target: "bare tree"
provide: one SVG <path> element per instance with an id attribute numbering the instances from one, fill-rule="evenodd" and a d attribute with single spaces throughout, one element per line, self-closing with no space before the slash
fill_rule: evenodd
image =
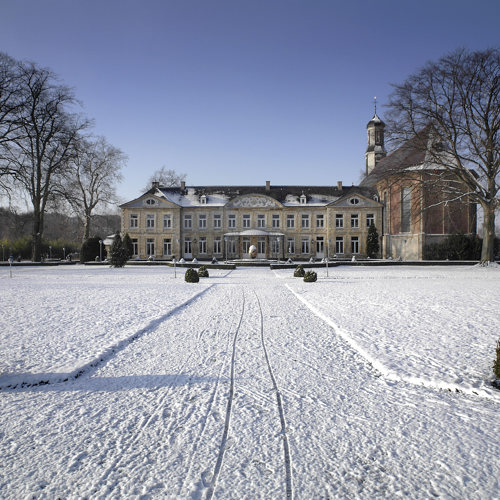
<path id="1" fill-rule="evenodd" d="M 494 48 L 483 51 L 473 52 L 461 49 L 441 58 L 436 62 L 429 62 L 400 85 L 395 85 L 388 106 L 390 110 L 389 121 L 389 130 L 393 139 L 400 141 L 419 136 L 419 132 L 428 126 L 432 127 L 433 140 L 429 140 L 429 134 L 420 134 L 425 139 L 418 144 L 435 165 L 433 182 L 439 175 L 445 182 L 449 202 L 468 199 L 482 207 L 483 213 L 483 243 L 481 260 L 488 263 L 494 259 L 495 211 L 499 206 L 500 132 L 500 49 Z"/>
<path id="2" fill-rule="evenodd" d="M 82 219 L 84 224 L 83 241 L 89 238 L 91 223 L 95 210 L 102 206 L 117 202 L 116 185 L 122 178 L 120 171 L 126 160 L 126 155 L 119 149 L 107 143 L 105 137 L 99 137 L 94 140 L 82 138 L 78 141 L 72 161 L 74 167 L 65 175 L 61 189 L 61 194 L 68 202 L 76 214 Z"/>
<path id="3" fill-rule="evenodd" d="M 0 188 L 1 192 L 10 198 L 12 188 L 11 167 L 6 154 L 5 147 L 7 143 L 17 137 L 21 131 L 21 127 L 18 118 L 18 112 L 24 103 L 24 95 L 21 88 L 17 62 L 5 53 L 0 52 Z"/>
<path id="4" fill-rule="evenodd" d="M 178 174 L 174 169 L 168 169 L 163 165 L 158 171 L 157 169 L 149 179 L 144 189 L 145 192 L 150 189 L 152 185 L 152 182 L 159 182 L 160 185 L 164 187 L 171 187 L 180 186 L 181 182 L 186 180 L 186 174 Z"/>
<path id="5" fill-rule="evenodd" d="M 4 161 L 8 164 L 10 174 L 18 185 L 25 191 L 33 208 L 32 251 L 32 259 L 38 262 L 41 258 L 41 240 L 43 232 L 44 215 L 49 201 L 57 184 L 55 180 L 69 165 L 69 160 L 73 154 L 75 142 L 81 131 L 89 125 L 88 121 L 69 111 L 77 102 L 71 89 L 59 83 L 55 75 L 48 69 L 39 67 L 34 63 L 17 63 L 16 68 L 18 81 L 22 94 L 23 103 L 15 112 L 15 123 L 19 125 L 15 135 L 5 143 Z"/>

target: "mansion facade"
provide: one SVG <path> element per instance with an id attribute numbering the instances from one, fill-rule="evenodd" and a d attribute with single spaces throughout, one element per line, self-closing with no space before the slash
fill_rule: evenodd
<path id="1" fill-rule="evenodd" d="M 273 186 L 269 181 L 259 186 L 186 186 L 183 181 L 179 187 L 165 187 L 156 182 L 140 197 L 122 205 L 121 232 L 129 234 L 133 245 L 133 258 L 142 259 L 229 260 L 248 258 L 250 246 L 256 246 L 258 258 L 304 260 L 312 259 L 365 257 L 368 228 L 374 224 L 380 237 L 381 249 L 379 257 L 422 260 L 426 243 L 439 241 L 455 231 L 475 235 L 475 206 L 464 199 L 448 204 L 439 199 L 443 191 L 434 186 L 428 193 L 421 181 L 434 167 L 411 141 L 389 155 L 384 150 L 384 124 L 376 114 L 367 125 L 366 176 L 359 186 L 343 186 L 340 181 L 331 186 Z M 433 208 L 427 212 L 422 201 L 427 199 Z"/>
<path id="2" fill-rule="evenodd" d="M 373 195 L 373 190 L 359 187 L 344 187 L 339 183 L 333 187 L 271 186 L 269 180 L 264 186 L 189 187 L 182 183 L 180 187 L 165 188 L 155 183 L 149 191 L 137 199 L 122 205 L 122 233 L 128 233 L 132 240 L 135 258 L 212 260 L 248 258 L 250 246 L 256 246 L 258 259 L 322 259 L 326 257 L 349 257 L 366 254 L 366 239 L 369 226 L 380 224 L 383 207 Z"/>

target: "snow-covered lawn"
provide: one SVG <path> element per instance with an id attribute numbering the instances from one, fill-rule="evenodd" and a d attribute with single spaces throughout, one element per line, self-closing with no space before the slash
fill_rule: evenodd
<path id="1" fill-rule="evenodd" d="M 325 498 L 386 498 L 404 495 L 411 498 L 498 498 L 500 470 L 500 392 L 491 387 L 495 344 L 500 335 L 500 269 L 472 267 L 342 267 L 318 270 L 318 283 L 309 284 L 292 277 L 293 271 L 243 267 L 234 271 L 214 270 L 197 285 L 183 282 L 184 270 L 160 267 L 114 269 L 98 267 L 73 266 L 56 268 L 15 268 L 11 280 L 7 268 L 0 268 L 0 389 L 0 498 Z"/>

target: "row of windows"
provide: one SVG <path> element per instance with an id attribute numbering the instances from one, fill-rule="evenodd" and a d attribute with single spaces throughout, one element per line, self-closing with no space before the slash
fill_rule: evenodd
<path id="1" fill-rule="evenodd" d="M 146 214 L 146 229 L 155 229 L 156 214 Z M 300 221 L 301 229 L 310 229 L 310 214 L 301 214 Z M 360 218 L 360 214 L 350 214 L 350 228 L 359 228 Z M 129 228 L 139 228 L 139 214 L 131 214 L 129 221 Z M 193 219 L 192 215 L 184 215 L 183 224 L 184 229 L 188 230 L 193 228 Z M 198 229 L 207 229 L 207 214 L 200 214 L 198 217 Z M 163 229 L 172 229 L 172 216 L 166 213 L 163 217 Z M 218 229 L 222 228 L 222 216 L 216 213 L 213 217 L 213 228 Z M 251 228 L 251 214 L 243 214 L 242 219 L 242 228 Z M 286 225 L 287 229 L 295 229 L 295 215 L 288 214 L 286 220 Z M 335 219 L 335 227 L 340 229 L 344 227 L 344 214 L 336 214 Z M 266 228 L 266 216 L 263 214 L 257 214 L 257 228 Z M 316 215 L 316 228 L 320 229 L 325 227 L 324 214 Z M 236 228 L 236 215 L 230 213 L 227 220 L 228 228 Z M 280 228 L 280 215 L 272 214 L 272 228 Z M 366 214 L 366 228 L 375 223 L 375 215 L 371 213 Z"/>
<path id="2" fill-rule="evenodd" d="M 315 242 L 307 238 L 302 238 L 300 242 L 300 253 L 305 254 L 310 254 L 314 242 L 316 253 L 324 254 L 325 250 L 325 242 L 323 237 L 317 237 Z M 207 239 L 202 237 L 197 241 L 193 241 L 189 238 L 184 239 L 183 246 L 183 250 L 184 254 L 192 254 L 193 249 L 193 245 L 197 244 L 198 255 L 208 254 L 208 248 Z M 335 244 L 335 254 L 345 254 L 345 245 L 344 236 L 336 237 Z M 228 255 L 233 255 L 237 253 L 237 240 L 229 238 L 226 243 L 226 251 Z M 146 240 L 146 256 L 155 256 L 155 239 L 150 238 Z M 163 240 L 163 256 L 171 256 L 173 248 L 171 239 L 167 238 Z M 217 238 L 213 240 L 212 253 L 216 255 L 222 255 L 222 238 Z M 296 243 L 294 238 L 287 238 L 285 251 L 289 254 L 296 254 Z M 359 237 L 350 237 L 351 249 L 351 254 L 359 254 Z M 271 253 L 276 254 L 281 253 L 281 240 L 271 240 Z M 266 243 L 265 239 L 259 239 L 257 243 L 257 250 L 259 254 L 266 254 Z M 242 239 L 242 249 L 243 253 L 248 253 L 250 246 L 250 239 Z M 138 239 L 132 239 L 133 255 L 139 255 L 139 246 Z"/>

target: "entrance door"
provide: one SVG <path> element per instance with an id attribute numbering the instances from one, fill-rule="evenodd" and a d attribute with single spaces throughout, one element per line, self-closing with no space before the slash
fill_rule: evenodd
<path id="1" fill-rule="evenodd" d="M 184 253 L 183 257 L 186 259 L 191 259 L 192 257 L 192 243 L 190 238 L 186 238 L 184 241 Z"/>
<path id="2" fill-rule="evenodd" d="M 265 238 L 259 238 L 257 242 L 257 257 L 262 259 L 266 258 L 266 247 Z"/>
<path id="3" fill-rule="evenodd" d="M 325 237 L 317 237 L 316 240 L 316 258 L 320 258 L 321 259 L 325 257 L 324 238 Z"/>

